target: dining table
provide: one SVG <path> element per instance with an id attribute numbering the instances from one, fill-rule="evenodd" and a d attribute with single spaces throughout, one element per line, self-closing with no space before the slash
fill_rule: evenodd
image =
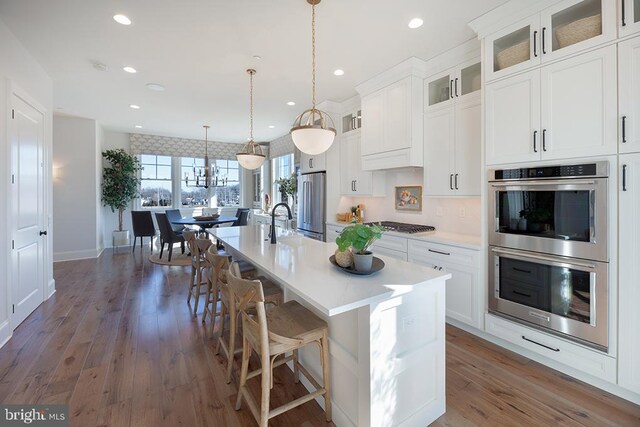
<path id="1" fill-rule="evenodd" d="M 171 221 L 172 224 L 181 225 L 187 225 L 198 226 L 201 232 L 206 233 L 206 228 L 212 228 L 218 225 L 222 224 L 231 223 L 235 222 L 238 218 L 233 216 L 220 216 L 220 217 L 213 219 L 182 218 L 175 220 Z"/>

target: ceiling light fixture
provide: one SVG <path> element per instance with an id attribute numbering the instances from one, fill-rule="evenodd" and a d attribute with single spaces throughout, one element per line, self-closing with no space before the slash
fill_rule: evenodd
<path id="1" fill-rule="evenodd" d="M 132 109 L 136 109 L 136 110 L 141 108 L 140 106 L 133 104 L 132 104 L 128 106 Z"/>
<path id="2" fill-rule="evenodd" d="M 269 127 L 268 125 L 269 129 L 273 129 L 276 127 L 273 125 L 269 125 Z"/>
<path id="3" fill-rule="evenodd" d="M 236 154 L 237 159 L 239 163 L 243 168 L 251 170 L 261 167 L 264 162 L 266 157 L 261 148 L 260 145 L 256 144 L 253 139 L 253 77 L 256 73 L 256 70 L 252 69 L 246 69 L 250 77 L 250 137 L 247 143 L 243 145 L 241 151 Z"/>
<path id="4" fill-rule="evenodd" d="M 329 115 L 317 109 L 316 108 L 316 97 L 315 93 L 316 73 L 315 42 L 315 7 L 322 0 L 306 0 L 312 7 L 311 37 L 312 45 L 312 108 L 304 111 L 296 118 L 290 132 L 294 143 L 299 150 L 306 154 L 315 155 L 322 153 L 329 149 L 335 138 L 336 132 L 333 121 Z"/>
<path id="5" fill-rule="evenodd" d="M 135 128 L 140 129 L 144 127 L 140 125 L 135 125 Z"/>
<path id="6" fill-rule="evenodd" d="M 149 89 L 155 91 L 163 91 L 165 90 L 165 86 L 155 83 L 147 83 L 146 86 Z"/>
<path id="7" fill-rule="evenodd" d="M 125 72 L 133 74 L 137 73 L 137 70 L 134 68 L 130 66 L 126 66 L 122 68 Z"/>
<path id="8" fill-rule="evenodd" d="M 344 71 L 341 69 L 336 69 L 333 74 L 336 76 L 342 76 L 344 75 Z"/>
<path id="9" fill-rule="evenodd" d="M 125 15 L 121 14 L 117 14 L 113 16 L 113 19 L 119 24 L 127 26 L 131 24 L 133 22 Z"/>
<path id="10" fill-rule="evenodd" d="M 290 106 L 295 106 L 296 104 L 295 102 L 291 101 L 287 102 L 287 105 Z"/>
<path id="11" fill-rule="evenodd" d="M 412 29 L 415 29 L 421 27 L 423 24 L 423 20 L 420 18 L 414 18 L 408 23 L 408 27 Z"/>
<path id="12" fill-rule="evenodd" d="M 262 58 L 262 57 L 258 55 L 254 55 L 253 58 L 256 60 L 261 60 Z"/>

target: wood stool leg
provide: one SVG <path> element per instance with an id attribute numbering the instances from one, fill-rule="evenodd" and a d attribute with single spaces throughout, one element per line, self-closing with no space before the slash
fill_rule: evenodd
<path id="1" fill-rule="evenodd" d="M 223 302 L 221 305 L 220 318 L 220 322 L 218 338 L 218 342 L 217 342 L 215 354 L 218 355 L 220 351 L 221 341 L 223 338 L 224 328 L 227 311 L 226 305 Z"/>
<path id="2" fill-rule="evenodd" d="M 189 303 L 191 299 L 192 293 L 193 295 L 193 290 L 195 275 L 195 268 L 192 266 L 191 270 L 189 286 L 189 290 L 188 294 L 187 303 Z"/>
<path id="3" fill-rule="evenodd" d="M 219 301 L 217 287 L 214 283 L 212 293 L 213 300 L 212 301 L 211 317 L 212 317 L 210 326 L 209 333 L 210 338 L 213 338 L 214 332 L 215 323 L 215 319 L 219 316 L 218 309 L 218 299 Z"/>
<path id="4" fill-rule="evenodd" d="M 249 339 L 243 338 L 243 343 L 242 362 L 240 380 L 238 392 L 235 409 L 240 411 L 242 402 L 242 394 L 246 386 L 247 377 L 248 373 L 248 368 L 251 351 L 248 340 Z"/>
<path id="5" fill-rule="evenodd" d="M 293 354 L 294 374 L 294 381 L 295 383 L 299 383 L 299 374 L 298 349 L 294 350 L 293 349 Z"/>
<path id="6" fill-rule="evenodd" d="M 235 356 L 235 340 L 237 332 L 237 316 L 235 311 L 232 306 L 229 311 L 229 318 L 230 326 L 228 355 L 226 381 L 228 385 L 231 381 L 231 377 Z"/>
<path id="7" fill-rule="evenodd" d="M 197 316 L 197 309 L 198 311 L 200 293 L 202 276 L 202 269 L 198 267 L 196 270 L 197 270 L 196 277 L 196 290 L 194 308 L 194 316 L 198 317 Z"/>
<path id="8" fill-rule="evenodd" d="M 324 400 L 325 398 L 325 406 L 326 420 L 330 422 L 332 418 L 331 409 L 331 392 L 329 360 L 329 342 L 326 330 L 321 340 L 321 352 L 323 376 L 323 385 L 325 389 Z"/>
<path id="9" fill-rule="evenodd" d="M 259 423 L 260 427 L 268 427 L 269 414 L 270 394 L 272 374 L 272 369 L 269 357 L 264 348 L 262 351 L 261 363 L 262 367 L 261 380 L 261 389 L 260 419 Z"/>

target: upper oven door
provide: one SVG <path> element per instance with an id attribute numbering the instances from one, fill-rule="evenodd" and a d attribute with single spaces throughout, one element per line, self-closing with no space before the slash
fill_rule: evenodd
<path id="1" fill-rule="evenodd" d="M 491 245 L 539 252 L 563 256 L 608 262 L 607 227 L 607 207 L 608 199 L 606 178 L 588 179 L 528 180 L 503 182 L 489 182 L 490 190 L 489 240 Z"/>

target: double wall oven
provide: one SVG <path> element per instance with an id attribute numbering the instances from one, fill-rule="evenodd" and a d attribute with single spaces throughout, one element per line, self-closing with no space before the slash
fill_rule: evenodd
<path id="1" fill-rule="evenodd" d="M 608 350 L 608 288 L 609 264 L 607 207 L 608 203 L 608 161 L 576 165 L 540 166 L 511 169 L 489 170 L 489 193 L 490 201 L 489 224 L 489 312 L 510 317 L 581 342 L 604 351 Z"/>

